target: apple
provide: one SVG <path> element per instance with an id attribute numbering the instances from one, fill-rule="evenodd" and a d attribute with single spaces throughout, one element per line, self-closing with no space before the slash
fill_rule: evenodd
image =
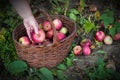
<path id="1" fill-rule="evenodd" d="M 44 21 L 42 24 L 43 29 L 44 31 L 48 31 L 51 30 L 52 26 L 51 28 L 51 25 L 49 21 Z"/>
<path id="2" fill-rule="evenodd" d="M 91 50 L 89 46 L 85 45 L 87 46 L 83 46 L 83 53 L 86 57 L 87 56 L 91 54 Z"/>
<path id="3" fill-rule="evenodd" d="M 82 51 L 82 47 L 80 45 L 76 45 L 73 49 L 74 54 L 77 55 L 81 54 Z"/>
<path id="4" fill-rule="evenodd" d="M 106 37 L 105 35 L 104 42 L 105 44 L 110 45 L 113 43 L 113 40 L 111 36 L 107 35 Z"/>
<path id="5" fill-rule="evenodd" d="M 53 38 L 53 30 L 52 29 L 48 31 L 47 30 L 46 37 L 50 39 Z"/>
<path id="6" fill-rule="evenodd" d="M 102 31 L 97 31 L 95 35 L 95 39 L 100 42 L 104 40 L 105 36 L 105 33 Z"/>
<path id="7" fill-rule="evenodd" d="M 116 41 L 120 39 L 120 33 L 119 33 L 115 34 L 115 35 L 113 39 L 113 40 L 117 40 Z"/>
<path id="8" fill-rule="evenodd" d="M 38 45 L 36 43 L 32 41 L 31 46 L 33 46 Z"/>
<path id="9" fill-rule="evenodd" d="M 105 30 L 104 21 L 102 21 L 99 28 L 100 31 L 104 31 Z"/>
<path id="10" fill-rule="evenodd" d="M 28 45 L 32 42 L 30 40 L 27 36 L 23 36 L 19 38 L 19 42 L 24 45 Z"/>
<path id="11" fill-rule="evenodd" d="M 89 6 L 90 11 L 95 12 L 97 11 L 97 6 L 92 4 Z"/>
<path id="12" fill-rule="evenodd" d="M 57 35 L 58 40 L 60 41 L 64 39 L 66 37 L 65 34 L 64 34 L 60 32 L 58 32 Z"/>
<path id="13" fill-rule="evenodd" d="M 83 39 L 80 44 L 82 45 L 80 46 L 86 46 L 86 45 L 90 47 L 91 45 L 91 40 L 89 39 Z"/>
<path id="14" fill-rule="evenodd" d="M 46 40 L 43 42 L 43 45 L 47 45 L 51 43 L 52 42 L 48 39 L 44 39 Z"/>
<path id="15" fill-rule="evenodd" d="M 67 34 L 68 31 L 66 27 L 62 27 L 60 30 L 60 32 L 65 33 L 63 34 Z"/>
<path id="16" fill-rule="evenodd" d="M 35 34 L 34 30 L 31 35 L 32 40 L 36 43 L 39 43 L 44 41 L 45 39 L 45 33 L 43 29 L 39 29 L 38 32 L 38 34 Z"/>
<path id="17" fill-rule="evenodd" d="M 60 30 L 61 29 L 63 25 L 61 20 L 57 18 L 53 20 L 53 24 L 54 24 L 56 30 Z"/>

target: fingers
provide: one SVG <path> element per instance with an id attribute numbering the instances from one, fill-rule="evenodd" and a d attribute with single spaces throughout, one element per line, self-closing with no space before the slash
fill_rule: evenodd
<path id="1" fill-rule="evenodd" d="M 33 28 L 36 34 L 38 34 L 38 24 L 35 20 L 34 26 L 33 24 Z"/>
<path id="2" fill-rule="evenodd" d="M 33 41 L 31 37 L 31 33 L 28 29 L 27 32 L 27 33 L 30 40 Z"/>
<path id="3" fill-rule="evenodd" d="M 32 30 L 33 30 L 29 24 L 27 23 L 29 22 L 24 21 L 24 25 L 26 29 L 27 34 L 30 40 L 32 41 L 31 34 Z"/>

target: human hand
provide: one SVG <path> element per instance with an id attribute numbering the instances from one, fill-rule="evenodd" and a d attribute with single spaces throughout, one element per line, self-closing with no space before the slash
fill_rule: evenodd
<path id="1" fill-rule="evenodd" d="M 27 32 L 27 34 L 30 40 L 32 41 L 31 36 L 31 32 L 34 30 L 37 35 L 38 33 L 38 24 L 34 17 L 35 16 L 31 16 L 27 18 L 25 18 L 24 17 L 23 22 Z"/>

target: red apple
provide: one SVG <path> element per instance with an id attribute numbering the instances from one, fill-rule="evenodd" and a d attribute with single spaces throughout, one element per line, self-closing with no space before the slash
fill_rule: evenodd
<path id="1" fill-rule="evenodd" d="M 113 40 L 119 40 L 120 38 L 120 33 L 118 33 L 114 36 Z"/>
<path id="2" fill-rule="evenodd" d="M 24 45 L 28 45 L 32 42 L 30 40 L 27 36 L 23 36 L 19 38 L 19 42 Z"/>
<path id="3" fill-rule="evenodd" d="M 80 46 L 86 46 L 86 45 L 90 47 L 91 45 L 91 40 L 89 39 L 83 39 L 80 44 L 82 45 Z"/>
<path id="4" fill-rule="evenodd" d="M 50 39 L 53 38 L 53 30 L 52 29 L 50 30 L 46 33 L 46 37 Z"/>
<path id="5" fill-rule="evenodd" d="M 60 32 L 65 33 L 63 34 L 67 34 L 68 31 L 66 27 L 62 27 L 60 30 Z"/>
<path id="6" fill-rule="evenodd" d="M 47 45 L 51 43 L 52 43 L 49 39 L 45 39 L 45 42 L 44 40 L 43 45 Z"/>
<path id="7" fill-rule="evenodd" d="M 81 54 L 82 51 L 82 47 L 80 45 L 76 45 L 73 49 L 74 54 L 77 55 Z"/>
<path id="8" fill-rule="evenodd" d="M 104 42 L 105 44 L 109 45 L 113 43 L 112 37 L 108 35 L 106 37 L 105 35 Z"/>
<path id="9" fill-rule="evenodd" d="M 32 40 L 36 43 L 39 43 L 44 41 L 45 39 L 45 31 L 44 33 L 43 29 L 39 29 L 38 34 L 35 34 L 34 30 L 31 35 Z"/>
<path id="10" fill-rule="evenodd" d="M 91 54 L 91 50 L 89 46 L 87 46 L 87 45 L 83 47 L 83 53 L 86 57 L 87 56 Z"/>
<path id="11" fill-rule="evenodd" d="M 63 25 L 61 20 L 57 18 L 53 20 L 53 23 L 56 29 L 56 30 L 60 30 L 62 28 L 62 24 Z"/>
<path id="12" fill-rule="evenodd" d="M 100 42 L 104 40 L 105 37 L 105 33 L 102 31 L 97 31 L 95 35 L 95 39 L 98 41 L 100 41 Z"/>
<path id="13" fill-rule="evenodd" d="M 58 40 L 60 40 L 60 41 L 64 39 L 66 37 L 65 34 L 64 34 L 60 32 L 58 32 L 57 35 Z"/>
<path id="14" fill-rule="evenodd" d="M 44 21 L 42 24 L 42 26 L 44 30 L 44 31 L 48 31 L 51 30 L 52 26 L 51 28 L 51 25 L 49 21 Z"/>

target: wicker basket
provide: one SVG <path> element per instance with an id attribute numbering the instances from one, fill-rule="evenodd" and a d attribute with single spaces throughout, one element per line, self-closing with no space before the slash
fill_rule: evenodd
<path id="1" fill-rule="evenodd" d="M 13 31 L 12 37 L 13 36 L 14 43 L 18 57 L 22 60 L 26 61 L 29 66 L 32 67 L 38 68 L 43 67 L 52 68 L 56 66 L 58 64 L 63 61 L 66 56 L 68 55 L 69 51 L 69 49 L 74 38 L 76 33 L 76 27 L 75 23 L 65 16 L 61 15 L 51 15 L 45 14 L 45 16 L 36 18 L 36 21 L 37 19 L 38 23 L 42 23 L 43 21 L 48 20 L 51 22 L 54 33 L 53 42 L 51 45 L 40 47 L 39 45 L 34 46 L 28 45 L 30 46 L 25 46 L 19 43 L 18 40 L 21 36 L 27 35 L 26 30 L 23 24 L 24 23 L 22 23 L 16 27 L 15 28 Z M 56 39 L 56 31 L 53 24 L 51 20 L 56 19 L 54 18 L 58 18 L 64 23 L 62 24 L 68 28 L 69 35 L 64 39 L 65 40 L 59 41 Z"/>

